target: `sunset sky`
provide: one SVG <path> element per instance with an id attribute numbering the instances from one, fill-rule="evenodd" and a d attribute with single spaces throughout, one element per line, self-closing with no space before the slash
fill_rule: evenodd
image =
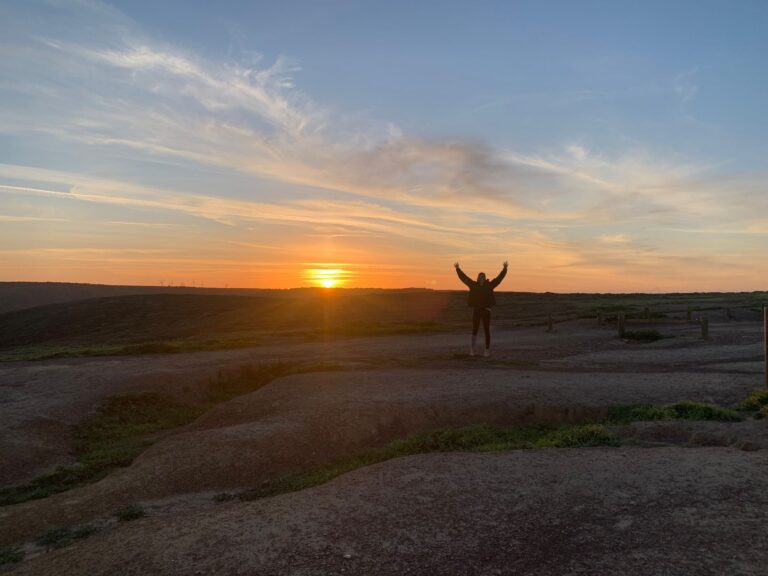
<path id="1" fill-rule="evenodd" d="M 342 286 L 461 288 L 451 266 L 457 259 L 468 273 L 496 274 L 506 258 L 511 270 L 502 289 L 527 291 L 650 292 L 766 289 L 768 274 L 768 72 L 768 1 L 385 1 L 172 1 L 0 0 L 0 280 L 95 282 L 115 284 L 175 284 L 280 288 L 335 283 Z"/>

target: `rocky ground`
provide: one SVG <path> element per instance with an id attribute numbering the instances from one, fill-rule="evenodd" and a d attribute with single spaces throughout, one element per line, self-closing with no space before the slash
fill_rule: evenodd
<path id="1" fill-rule="evenodd" d="M 0 508 L 0 547 L 23 546 L 30 554 L 13 572 L 27 574 L 765 574 L 767 532 L 760 526 L 768 511 L 762 480 L 768 471 L 768 426 L 764 420 L 738 423 L 642 422 L 615 429 L 632 447 L 530 450 L 483 454 L 430 454 L 396 459 L 352 472 L 315 488 L 251 502 L 212 503 L 213 492 L 253 486 L 290 471 L 336 459 L 422 430 L 481 422 L 514 425 L 598 418 L 610 405 L 636 402 L 665 403 L 690 400 L 733 406 L 762 384 L 761 326 L 753 321 L 712 323 L 710 340 L 702 341 L 695 326 L 672 322 L 657 327 L 670 338 L 647 344 L 620 341 L 611 329 L 586 320 L 559 324 L 553 334 L 539 327 L 496 332 L 493 358 L 466 359 L 465 337 L 449 334 L 365 338 L 181 355 L 61 360 L 0 365 L 0 456 L 4 462 L 0 484 L 15 484 L 70 460 L 69 428 L 108 396 L 135 390 L 163 390 L 183 397 L 197 394 L 202 383 L 224 366 L 280 360 L 335 361 L 345 370 L 289 376 L 217 406 L 190 425 L 159 440 L 132 464 L 95 484 L 43 499 Z M 102 521 L 104 530 L 61 551 L 44 552 L 29 543 L 48 528 Z M 104 523 L 114 508 L 139 502 L 150 512 L 146 518 L 125 524 Z"/>

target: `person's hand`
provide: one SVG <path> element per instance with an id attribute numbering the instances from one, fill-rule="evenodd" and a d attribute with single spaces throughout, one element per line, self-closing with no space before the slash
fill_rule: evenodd
<path id="1" fill-rule="evenodd" d="M 504 261 L 503 266 L 504 269 L 508 268 L 508 261 Z"/>
<path id="2" fill-rule="evenodd" d="M 455 268 L 458 269 L 459 269 L 459 262 L 455 262 L 454 265 Z"/>

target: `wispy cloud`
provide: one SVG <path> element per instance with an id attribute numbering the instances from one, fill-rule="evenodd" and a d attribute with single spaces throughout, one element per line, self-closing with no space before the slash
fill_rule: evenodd
<path id="1" fill-rule="evenodd" d="M 695 245 L 670 245 L 671 236 L 681 230 L 763 233 L 766 226 L 756 215 L 768 211 L 764 174 L 726 174 L 715 164 L 662 154 L 641 146 L 605 151 L 574 140 L 534 150 L 517 142 L 503 148 L 470 138 L 428 138 L 364 113 L 336 110 L 318 103 L 300 89 L 300 64 L 290 58 L 222 62 L 152 38 L 115 9 L 97 2 L 55 2 L 56 22 L 19 18 L 6 43 L 0 44 L 0 74 L 0 94 L 9 104 L 0 108 L 0 131 L 13 139 L 36 138 L 65 152 L 72 146 L 89 159 L 69 169 L 51 169 L 67 163 L 41 160 L 35 165 L 0 164 L 0 193 L 14 197 L 85 203 L 114 210 L 102 220 L 123 228 L 131 224 L 161 231 L 179 224 L 150 222 L 119 214 L 122 210 L 180 215 L 222 224 L 241 233 L 240 241 L 266 253 L 274 250 L 267 235 L 247 238 L 262 229 L 284 228 L 286 235 L 271 239 L 278 245 L 297 233 L 327 240 L 324 251 L 353 254 L 362 267 L 388 239 L 403 250 L 403 267 L 411 256 L 426 260 L 474 253 L 488 259 L 505 254 L 534 270 L 568 268 L 589 274 L 632 274 L 632 270 L 676 270 L 720 266 L 719 259 L 706 257 Z M 672 88 L 682 104 L 697 96 L 694 69 L 676 77 Z M 18 212 L 0 215 L 2 222 L 64 222 L 70 218 Z M 207 174 L 215 189 L 186 188 L 188 169 Z M 179 181 L 142 174 L 135 165 L 174 168 Z M 567 97 L 582 100 L 595 98 L 593 90 L 576 90 Z M 344 244 L 354 238 L 369 243 L 357 253 Z M 515 102 L 504 96 L 486 105 L 511 108 Z M 121 166 L 114 177 L 109 169 Z"/>

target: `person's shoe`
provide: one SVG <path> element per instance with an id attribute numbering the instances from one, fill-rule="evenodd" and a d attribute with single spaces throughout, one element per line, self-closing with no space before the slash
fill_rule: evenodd
<path id="1" fill-rule="evenodd" d="M 484 353 L 484 357 L 490 357 L 490 350 L 489 348 L 485 348 Z"/>

